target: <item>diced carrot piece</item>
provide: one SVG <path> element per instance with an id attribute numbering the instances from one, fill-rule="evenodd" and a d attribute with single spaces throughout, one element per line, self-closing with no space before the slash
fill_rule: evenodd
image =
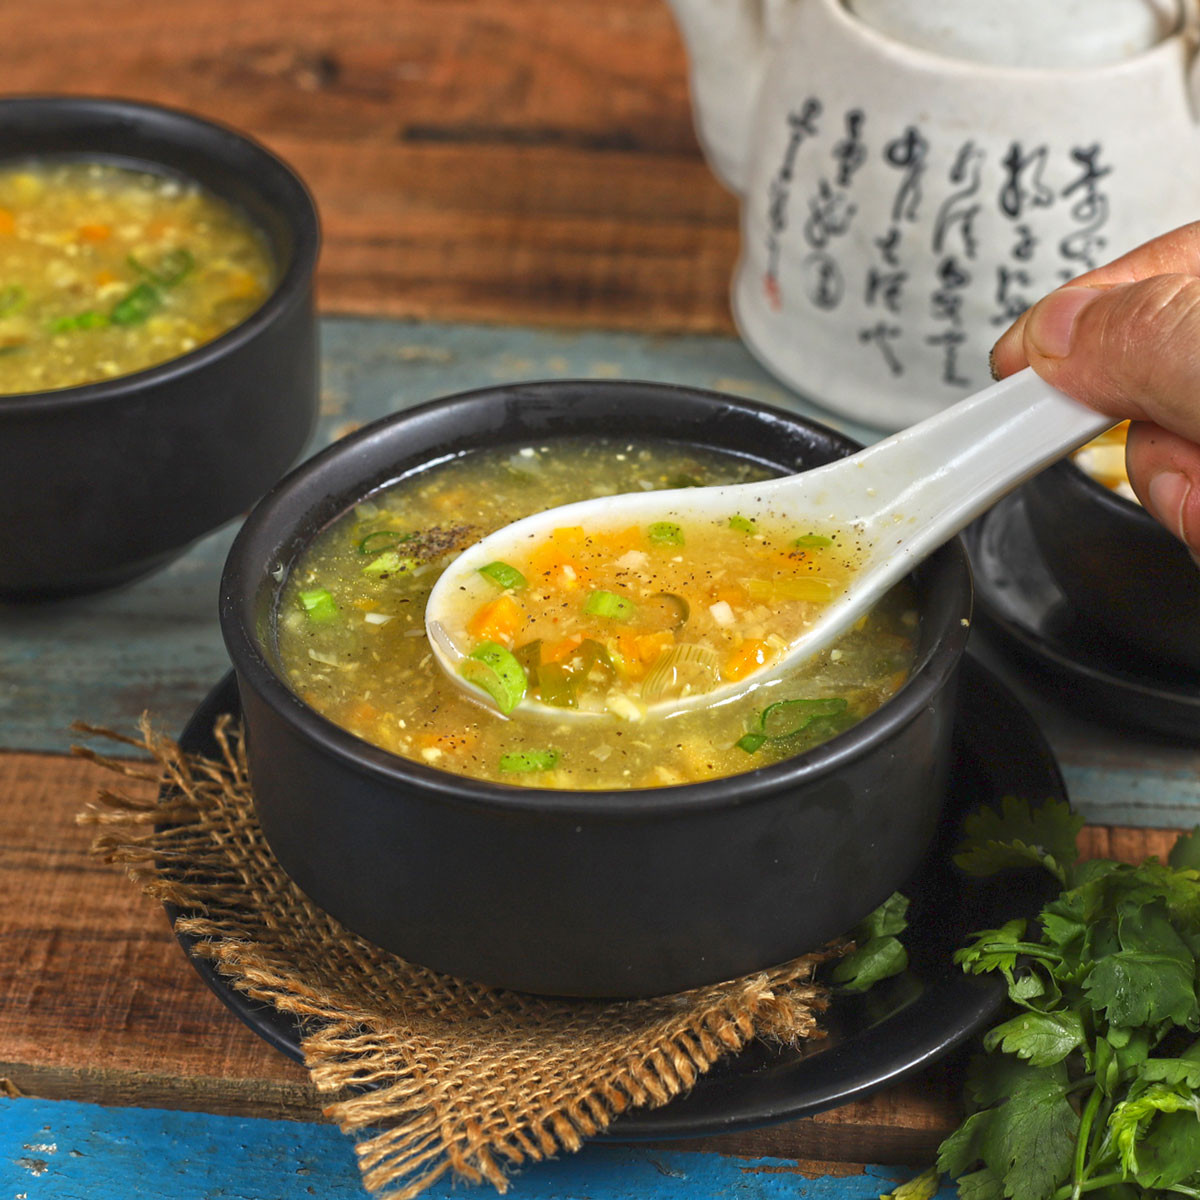
<path id="1" fill-rule="evenodd" d="M 487 602 L 478 609 L 468 624 L 468 633 L 475 642 L 493 641 L 511 646 L 516 633 L 523 623 L 523 617 L 519 606 L 507 592 Z"/>
<path id="2" fill-rule="evenodd" d="M 550 662 L 560 662 L 566 660 L 582 643 L 585 639 L 583 634 L 573 634 L 547 646 L 543 647 L 542 653 L 543 661 Z"/>
<path id="3" fill-rule="evenodd" d="M 248 299 L 259 295 L 262 290 L 261 285 L 254 275 L 247 271 L 238 271 L 229 279 L 229 299 Z"/>
<path id="4" fill-rule="evenodd" d="M 585 583 L 588 577 L 586 572 L 578 560 L 564 553 L 563 549 L 550 541 L 538 547 L 530 556 L 530 565 L 534 574 L 539 580 L 553 587 L 569 591 L 578 589 Z"/>
<path id="5" fill-rule="evenodd" d="M 81 240 L 96 243 L 107 240 L 111 234 L 111 229 L 107 224 L 91 223 L 79 226 L 77 231 Z"/>
<path id="6" fill-rule="evenodd" d="M 737 585 L 727 585 L 718 586 L 711 594 L 714 602 L 724 602 L 735 608 L 743 608 L 747 605 L 749 597 L 744 588 Z"/>
<path id="7" fill-rule="evenodd" d="M 371 723 L 379 716 L 377 707 L 366 700 L 360 700 L 351 707 L 346 713 L 347 720 L 353 723 L 362 725 Z"/>
<path id="8" fill-rule="evenodd" d="M 652 664 L 664 650 L 668 649 L 675 644 L 675 637 L 673 632 L 668 630 L 638 635 L 635 639 L 636 653 L 641 662 L 646 665 Z"/>
<path id="9" fill-rule="evenodd" d="M 436 748 L 451 754 L 469 749 L 478 741 L 478 733 L 472 730 L 457 730 L 453 732 L 440 732 L 426 731 L 419 735 L 416 740 L 419 746 L 426 748 Z"/>
<path id="10" fill-rule="evenodd" d="M 772 652 L 766 642 L 759 639 L 746 639 L 739 645 L 725 662 L 722 673 L 725 679 L 732 681 L 739 681 L 756 669 L 767 664 L 773 656 Z"/>
<path id="11" fill-rule="evenodd" d="M 630 550 L 638 548 L 646 542 L 641 529 L 636 526 L 631 526 L 621 530 L 611 530 L 599 532 L 592 535 L 592 542 L 614 558 L 619 558 Z"/>
<path id="12" fill-rule="evenodd" d="M 4 235 L 13 234 L 15 227 L 15 217 L 11 211 L 4 209 L 0 209 L 0 235 Z"/>
<path id="13" fill-rule="evenodd" d="M 621 674 L 628 680 L 639 680 L 646 674 L 646 666 L 639 653 L 639 635 L 623 630 L 612 637 L 611 643 L 616 652 L 614 660 Z"/>
<path id="14" fill-rule="evenodd" d="M 111 270 L 103 269 L 96 273 L 94 278 L 95 284 L 100 288 L 116 281 L 116 276 Z"/>

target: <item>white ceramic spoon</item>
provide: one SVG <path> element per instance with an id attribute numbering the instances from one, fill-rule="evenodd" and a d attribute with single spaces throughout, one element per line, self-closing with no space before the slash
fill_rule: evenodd
<path id="1" fill-rule="evenodd" d="M 849 587 L 773 662 L 739 681 L 646 706 L 645 716 L 664 716 L 691 708 L 712 705 L 748 691 L 800 664 L 838 637 L 920 562 L 1015 486 L 1113 425 L 1113 421 L 1052 388 L 1028 368 L 882 441 L 838 461 L 795 475 L 755 483 L 636 493 L 591 499 L 537 513 L 500 529 L 464 551 L 440 577 L 427 602 L 426 629 L 437 659 L 453 680 L 486 705 L 494 703 L 458 673 L 466 652 L 447 634 L 451 597 L 461 581 L 488 563 L 520 557 L 519 546 L 542 540 L 560 526 L 622 527 L 634 523 L 721 518 L 730 514 L 852 532 L 863 551 Z M 584 710 L 546 706 L 528 697 L 514 710 L 565 719 L 595 717 Z"/>

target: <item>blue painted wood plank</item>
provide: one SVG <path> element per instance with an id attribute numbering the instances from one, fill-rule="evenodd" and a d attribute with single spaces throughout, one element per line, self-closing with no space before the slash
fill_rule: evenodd
<path id="1" fill-rule="evenodd" d="M 81 718 L 128 732 L 147 709 L 161 729 L 176 732 L 228 665 L 215 620 L 220 569 L 236 528 L 236 522 L 202 540 L 168 569 L 117 592 L 49 604 L 22 606 L 0 604 L 0 748 L 64 752 L 72 741 L 69 722 Z M 762 370 L 736 338 L 702 336 L 647 337 L 620 333 L 576 333 L 497 327 L 333 318 L 322 321 L 323 415 L 312 451 L 359 424 L 435 397 L 502 382 L 548 378 L 639 378 L 702 387 L 743 395 L 824 420 L 865 442 L 878 432 L 834 418 L 788 391 Z M 1037 710 L 1062 759 L 1069 792 L 1082 813 L 1092 822 L 1158 826 L 1190 825 L 1200 818 L 1200 772 L 1194 752 L 1105 731 L 1094 734 L 1066 715 L 1042 707 Z"/>
<path id="2" fill-rule="evenodd" d="M 360 1200 L 364 1195 L 349 1139 L 330 1126 L 146 1109 L 114 1109 L 81 1103 L 24 1099 L 0 1100 L 0 1200 L 269 1200 Z M 509 1196 L 521 1200 L 872 1200 L 913 1175 L 907 1168 L 867 1167 L 862 1174 L 808 1178 L 788 1160 L 732 1158 L 717 1154 L 595 1144 L 555 1161 L 531 1166 L 513 1178 Z M 446 1180 L 425 1191 L 426 1200 L 461 1200 L 464 1195 L 483 1197 L 497 1194 L 488 1186 L 470 1190 Z M 951 1200 L 957 1193 L 947 1183 L 937 1200 Z"/>

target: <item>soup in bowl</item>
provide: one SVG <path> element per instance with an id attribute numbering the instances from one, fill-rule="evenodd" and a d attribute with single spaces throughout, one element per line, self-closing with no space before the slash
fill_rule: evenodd
<path id="1" fill-rule="evenodd" d="M 454 550 L 520 510 L 588 493 L 790 473 L 849 453 L 855 444 L 820 425 L 745 400 L 661 385 L 605 381 L 544 383 L 488 389 L 405 411 L 359 431 L 300 466 L 254 508 L 231 551 L 222 580 L 221 621 L 239 685 L 256 806 L 265 836 L 284 868 L 314 901 L 357 933 L 418 963 L 485 983 L 544 993 L 594 996 L 657 994 L 713 982 L 786 960 L 844 932 L 916 872 L 934 835 L 946 788 L 955 685 L 970 613 L 969 575 L 957 541 L 934 554 L 869 620 L 800 678 L 745 703 L 658 722 L 616 712 L 561 728 L 552 717 L 505 717 L 466 698 L 435 663 L 424 639 L 422 596 Z M 494 637 L 530 669 L 556 676 L 561 703 L 586 702 L 592 684 L 611 672 L 636 685 L 688 634 L 673 601 L 635 595 L 638 604 L 661 606 L 662 630 L 627 635 L 613 627 L 558 648 L 497 627 Z M 758 615 L 766 640 L 771 608 L 733 577 L 708 579 L 713 605 Z M 511 593 L 512 579 L 493 581 L 498 597 Z"/>
<path id="2" fill-rule="evenodd" d="M 239 133 L 193 115 L 130 101 L 73 97 L 0 99 L 0 501 L 8 518 L 0 530 L 0 598 L 39 599 L 119 584 L 159 567 L 199 538 L 245 510 L 295 461 L 314 428 L 317 412 L 316 328 L 312 291 L 320 234 L 313 200 L 295 173 L 265 147 Z"/>

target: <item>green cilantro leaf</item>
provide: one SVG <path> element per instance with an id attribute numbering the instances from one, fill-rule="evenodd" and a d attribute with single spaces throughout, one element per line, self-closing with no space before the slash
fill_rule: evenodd
<path id="1" fill-rule="evenodd" d="M 991 1052 L 998 1047 L 1007 1053 L 1014 1054 L 1038 1067 L 1047 1067 L 1063 1061 L 1072 1051 L 1087 1044 L 1082 1016 L 1073 1012 L 1047 1013 L 1024 1012 L 991 1030 L 985 1037 L 984 1048 Z"/>
<path id="2" fill-rule="evenodd" d="M 1180 835 L 1168 856 L 1168 865 L 1177 870 L 1189 870 L 1200 871 L 1200 826 L 1196 826 L 1188 833 Z"/>
<path id="3" fill-rule="evenodd" d="M 1076 839 L 1083 825 L 1083 818 L 1072 812 L 1067 802 L 1051 799 L 1034 809 L 1027 801 L 1010 796 L 1002 799 L 1000 812 L 987 807 L 964 819 L 965 840 L 954 857 L 954 862 L 969 874 L 979 876 L 991 875 L 1006 869 L 1036 865 L 1044 868 L 1066 885 L 1068 871 L 1078 858 Z"/>
<path id="4" fill-rule="evenodd" d="M 864 992 L 877 982 L 903 972 L 908 967 L 908 953 L 896 936 L 907 927 L 908 898 L 899 893 L 895 893 L 869 914 L 850 934 L 857 947 L 838 963 L 831 973 L 832 982 L 851 992 Z"/>
<path id="5" fill-rule="evenodd" d="M 902 973 L 908 966 L 907 950 L 897 938 L 889 936 L 870 939 L 840 960 L 831 974 L 832 981 L 848 992 L 864 992 L 879 981 Z"/>

